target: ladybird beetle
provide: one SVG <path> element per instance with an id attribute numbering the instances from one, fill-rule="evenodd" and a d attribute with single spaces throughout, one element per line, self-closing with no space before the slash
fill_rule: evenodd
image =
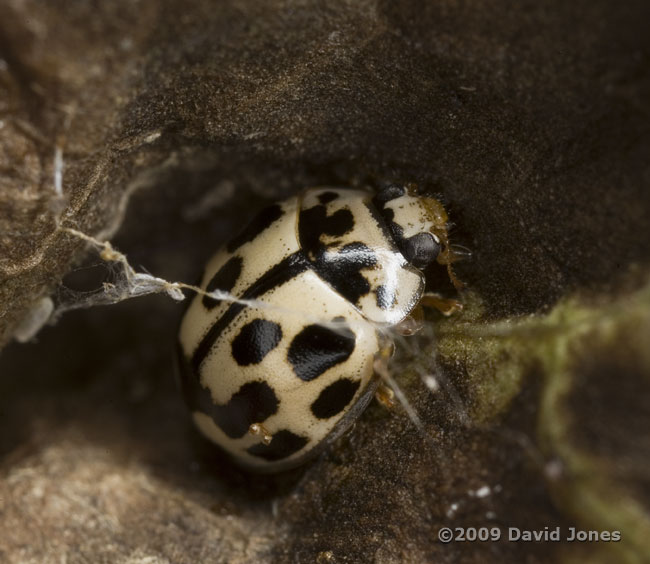
<path id="1" fill-rule="evenodd" d="M 447 313 L 459 302 L 426 295 L 423 269 L 435 260 L 447 266 L 451 281 L 460 286 L 451 269 L 452 256 L 447 239 L 447 215 L 442 205 L 434 199 L 417 195 L 414 186 L 388 185 L 377 191 L 324 187 L 308 189 L 291 198 L 263 209 L 245 229 L 209 260 L 200 285 L 205 292 L 225 291 L 236 300 L 223 300 L 206 294 L 194 296 L 186 311 L 179 330 L 179 360 L 181 387 L 198 429 L 242 465 L 256 471 L 276 471 L 296 466 L 320 452 L 354 422 L 369 402 L 379 383 L 377 361 L 384 362 L 393 349 L 384 329 L 407 324 L 425 301 Z"/>

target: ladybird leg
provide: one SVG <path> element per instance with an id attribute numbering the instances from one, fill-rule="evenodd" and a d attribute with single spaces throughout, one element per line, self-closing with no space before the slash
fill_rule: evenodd
<path id="1" fill-rule="evenodd" d="M 392 344 L 383 348 L 376 355 L 373 367 L 376 375 L 382 378 L 375 394 L 376 399 L 387 408 L 393 408 L 398 401 L 406 412 L 409 418 L 422 433 L 426 433 L 424 427 L 418 415 L 398 385 L 392 377 L 388 368 L 388 361 L 393 353 L 393 348 Z"/>
<path id="2" fill-rule="evenodd" d="M 262 442 L 264 445 L 268 445 L 271 443 L 273 436 L 262 424 L 258 423 L 254 423 L 250 425 L 248 432 L 252 435 L 257 436 L 262 436 Z"/>
<path id="3" fill-rule="evenodd" d="M 443 241 L 443 251 L 438 255 L 437 262 L 442 265 L 446 266 L 447 272 L 450 279 L 457 291 L 461 291 L 465 286 L 463 282 L 457 278 L 453 270 L 452 265 L 454 263 L 471 257 L 471 252 L 464 247 L 457 245 L 448 245 L 445 238 Z"/>
<path id="4" fill-rule="evenodd" d="M 444 298 L 438 294 L 434 293 L 425 293 L 420 302 L 421 306 L 429 307 L 437 309 L 441 313 L 446 316 L 449 316 L 458 311 L 462 310 L 462 303 L 458 300 Z"/>
<path id="5" fill-rule="evenodd" d="M 395 394 L 391 387 L 386 383 L 390 378 L 388 367 L 388 361 L 394 351 L 392 343 L 390 345 L 386 345 L 376 354 L 373 365 L 373 369 L 376 375 L 380 377 L 380 381 L 375 392 L 375 397 L 377 401 L 387 409 L 392 409 L 395 405 Z"/>

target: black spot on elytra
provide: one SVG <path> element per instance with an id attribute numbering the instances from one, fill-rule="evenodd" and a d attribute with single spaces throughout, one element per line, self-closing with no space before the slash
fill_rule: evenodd
<path id="1" fill-rule="evenodd" d="M 281 430 L 273 435 L 271 443 L 267 445 L 260 443 L 247 448 L 247 452 L 252 455 L 270 461 L 276 461 L 288 457 L 302 449 L 308 442 L 307 438 L 297 435 L 287 430 Z"/>
<path id="2" fill-rule="evenodd" d="M 321 204 L 326 204 L 338 198 L 339 196 L 340 195 L 335 192 L 331 191 L 326 191 L 328 192 L 324 192 L 318 196 L 318 199 Z"/>
<path id="3" fill-rule="evenodd" d="M 251 424 L 262 422 L 278 411 L 279 401 L 272 388 L 264 382 L 255 381 L 243 384 L 225 405 L 216 405 L 213 401 L 210 391 L 201 384 L 199 375 L 186 360 L 179 345 L 178 354 L 181 386 L 185 400 L 191 411 L 201 412 L 211 417 L 215 423 L 229 438 L 241 438 L 247 433 Z"/>
<path id="4" fill-rule="evenodd" d="M 335 236 L 341 236 L 350 231 L 354 226 L 354 218 L 352 213 L 349 209 L 343 208 L 338 210 L 328 217 L 327 212 L 327 207 L 324 205 L 318 205 L 301 211 L 299 217 L 299 239 L 302 250 L 311 258 L 315 257 L 325 249 L 325 244 L 321 239 L 324 235 Z"/>
<path id="5" fill-rule="evenodd" d="M 298 251 L 287 257 L 266 272 L 247 289 L 240 297 L 245 300 L 254 299 L 294 278 L 309 268 L 310 264 L 302 252 Z M 198 373 L 201 365 L 212 349 L 214 343 L 218 340 L 225 329 L 246 306 L 241 303 L 232 303 L 224 313 L 210 328 L 201 340 L 191 358 L 191 367 L 194 372 Z"/>
<path id="6" fill-rule="evenodd" d="M 360 381 L 354 381 L 346 378 L 342 378 L 334 382 L 321 391 L 318 397 L 311 406 L 312 413 L 319 419 L 328 419 L 340 413 L 352 400 L 360 385 Z"/>
<path id="7" fill-rule="evenodd" d="M 233 256 L 218 270 L 208 283 L 206 287 L 206 292 L 212 292 L 216 290 L 220 290 L 226 292 L 230 292 L 236 283 L 241 273 L 243 261 L 241 257 L 237 256 Z M 222 300 L 216 299 L 205 295 L 202 300 L 203 306 L 210 310 L 214 308 L 220 304 Z"/>
<path id="8" fill-rule="evenodd" d="M 292 365 L 295 373 L 302 381 L 310 381 L 318 377 L 330 368 L 347 360 L 353 352 L 355 345 L 355 335 L 349 328 L 343 327 L 336 331 L 320 325 L 309 325 L 296 335 L 289 346 L 288 359 Z"/>
<path id="9" fill-rule="evenodd" d="M 376 300 L 377 306 L 381 309 L 385 310 L 392 306 L 395 303 L 396 299 L 395 293 L 390 293 L 384 285 L 380 285 L 375 289 L 376 296 Z"/>
<path id="10" fill-rule="evenodd" d="M 317 274 L 331 285 L 344 297 L 353 304 L 358 304 L 360 298 L 370 291 L 370 282 L 361 274 L 361 270 L 375 267 L 377 263 L 377 257 L 373 250 L 361 242 L 352 242 L 336 250 L 332 250 L 321 257 L 313 267 Z"/>
<path id="11" fill-rule="evenodd" d="M 208 412 L 225 434 L 232 438 L 240 438 L 247 433 L 251 424 L 263 422 L 269 417 L 277 412 L 279 401 L 273 389 L 265 382 L 250 382 L 241 386 L 239 390 L 231 397 L 228 403 L 223 406 L 213 406 L 212 413 Z"/>
<path id="12" fill-rule="evenodd" d="M 282 337 L 282 330 L 279 324 L 263 319 L 255 319 L 244 325 L 232 343 L 232 354 L 238 365 L 243 366 L 247 366 L 253 364 L 259 364 L 270 351 L 277 347 Z"/>
<path id="13" fill-rule="evenodd" d="M 324 235 L 335 236 L 342 236 L 354 227 L 354 218 L 350 210 L 343 208 L 328 217 L 326 205 L 318 205 L 301 211 L 299 219 L 299 238 L 301 246 L 312 262 L 312 267 L 319 276 L 327 282 L 345 298 L 353 304 L 358 304 L 360 297 L 367 294 L 370 290 L 370 285 L 366 278 L 361 274 L 361 270 L 375 267 L 377 263 L 377 258 L 373 250 L 361 242 L 352 242 L 339 248 L 334 244 L 329 246 L 323 242 Z"/>
<path id="14" fill-rule="evenodd" d="M 232 253 L 244 244 L 253 240 L 265 230 L 273 223 L 279 219 L 284 213 L 280 205 L 274 204 L 261 210 L 251 222 L 245 227 L 243 231 L 229 242 L 226 247 L 228 251 Z"/>
<path id="15" fill-rule="evenodd" d="M 395 199 L 404 195 L 406 191 L 405 187 L 398 185 L 394 184 L 390 184 L 379 189 L 376 195 L 372 200 L 380 203 L 382 208 L 385 202 Z"/>
<path id="16" fill-rule="evenodd" d="M 267 383 L 254 381 L 242 385 L 238 391 L 232 395 L 228 403 L 222 406 L 218 406 L 213 403 L 211 409 L 205 413 L 211 415 L 215 422 L 229 438 L 241 438 L 247 433 L 251 424 L 263 422 L 269 417 L 277 412 L 279 403 L 274 391 Z"/>

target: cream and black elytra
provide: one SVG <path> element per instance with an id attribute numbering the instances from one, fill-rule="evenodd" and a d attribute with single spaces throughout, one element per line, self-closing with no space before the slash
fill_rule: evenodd
<path id="1" fill-rule="evenodd" d="M 458 302 L 425 295 L 425 280 L 421 270 L 435 260 L 447 266 L 450 278 L 459 287 L 450 266 L 452 256 L 447 239 L 447 215 L 436 199 L 418 196 L 413 187 L 390 185 L 376 192 L 325 187 L 313 188 L 262 210 L 248 226 L 208 261 L 200 286 L 207 292 L 222 290 L 239 301 L 231 301 L 198 294 L 190 304 L 181 323 L 179 356 L 182 388 L 198 429 L 241 464 L 256 471 L 275 471 L 299 465 L 337 438 L 363 411 L 378 386 L 377 362 L 385 362 L 392 345 L 384 329 L 404 325 L 418 313 L 419 304 L 426 302 L 448 313 Z"/>

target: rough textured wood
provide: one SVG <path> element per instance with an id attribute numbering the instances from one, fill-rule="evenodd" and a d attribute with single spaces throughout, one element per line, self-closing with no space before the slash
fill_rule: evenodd
<path id="1" fill-rule="evenodd" d="M 84 255 L 84 244 L 60 229 L 68 226 L 112 240 L 136 266 L 171 280 L 193 281 L 206 257 L 265 201 L 320 183 L 357 184 L 384 179 L 414 181 L 444 200 L 454 223 L 453 240 L 473 250 L 473 259 L 457 268 L 470 289 L 465 316 L 443 322 L 432 316 L 430 330 L 394 368 L 433 440 L 426 441 L 400 410 L 391 415 L 374 405 L 336 448 L 305 470 L 273 478 L 252 477 L 238 471 L 193 434 L 172 382 L 172 347 L 180 306 L 161 296 L 69 314 L 30 344 L 6 346 L 0 361 L 0 560 L 12 562 L 259 562 L 310 562 L 329 549 L 337 562 L 506 562 L 567 560 L 618 561 L 647 553 L 647 502 L 648 433 L 643 417 L 650 365 L 643 344 L 650 334 L 648 319 L 650 108 L 650 47 L 647 2 L 329 2 L 38 2 L 9 0 L 0 6 L 0 344 L 6 344 L 30 307 L 42 296 L 66 297 L 59 282 L 78 289 L 99 287 L 102 268 L 71 272 Z M 628 531 L 623 543 L 590 545 L 500 543 L 438 544 L 434 537 L 439 526 L 620 527 Z M 418 366 L 430 367 L 437 346 L 441 391 L 433 396 L 414 375 Z M 62 193 L 57 193 L 57 162 L 63 162 Z M 486 484 L 492 493 L 484 498 L 471 494 Z"/>

